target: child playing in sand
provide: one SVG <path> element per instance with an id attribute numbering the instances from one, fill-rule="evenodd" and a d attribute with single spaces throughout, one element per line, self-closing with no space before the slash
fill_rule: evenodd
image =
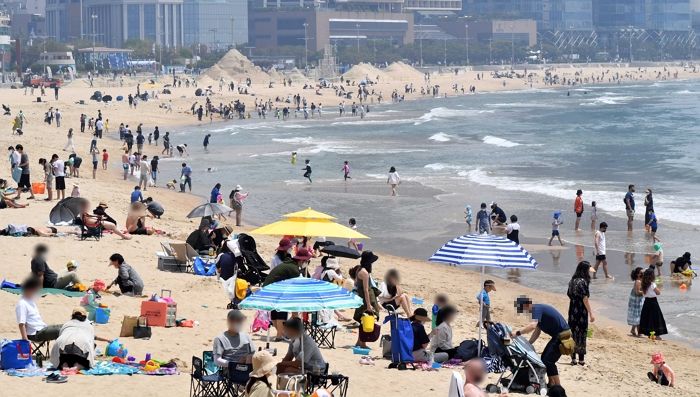
<path id="1" fill-rule="evenodd" d="M 468 232 L 471 232 L 472 228 L 472 220 L 473 214 L 472 209 L 470 205 L 466 205 L 465 212 L 465 220 L 468 226 Z"/>
<path id="2" fill-rule="evenodd" d="M 664 356 L 660 353 L 654 353 L 651 358 L 651 362 L 653 365 L 652 371 L 648 373 L 649 379 L 653 382 L 659 384 L 663 386 L 675 387 L 675 373 L 665 362 Z"/>
<path id="3" fill-rule="evenodd" d="M 658 227 L 658 222 L 657 218 L 653 209 L 650 209 L 648 212 L 649 223 L 648 221 L 647 225 L 651 231 L 651 235 L 654 242 L 660 242 L 660 240 L 656 235 L 656 234 Z"/>
<path id="4" fill-rule="evenodd" d="M 562 247 L 563 243 L 560 236 L 559 228 L 563 223 L 562 219 L 561 218 L 561 211 L 555 211 L 553 215 L 552 228 L 552 232 L 551 237 L 548 243 L 550 247 L 554 238 L 557 237 L 559 242 Z"/>
<path id="5" fill-rule="evenodd" d="M 108 162 L 109 158 L 109 154 L 107 150 L 108 149 L 103 149 L 102 154 L 102 166 L 103 170 L 107 170 Z"/>
<path id="6" fill-rule="evenodd" d="M 597 215 L 597 205 L 596 201 L 592 201 L 591 206 L 591 230 L 595 230 L 596 229 Z"/>
<path id="7" fill-rule="evenodd" d="M 81 298 L 80 305 L 87 311 L 89 320 L 94 322 L 95 316 L 95 311 L 100 305 L 99 301 L 102 297 L 98 293 L 104 291 L 106 286 L 104 281 L 98 279 L 94 281 L 92 286 L 86 291 L 85 295 Z"/>
<path id="8" fill-rule="evenodd" d="M 492 280 L 486 280 L 483 285 L 483 289 L 476 297 L 477 302 L 481 304 L 483 302 L 483 306 L 481 313 L 481 322 L 477 325 L 482 327 L 484 323 L 491 323 L 490 308 L 490 299 L 489 292 L 496 291 L 495 282 Z"/>

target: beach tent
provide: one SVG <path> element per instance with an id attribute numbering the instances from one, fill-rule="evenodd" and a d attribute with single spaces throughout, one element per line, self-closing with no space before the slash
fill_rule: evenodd
<path id="1" fill-rule="evenodd" d="M 232 213 L 233 209 L 225 205 L 216 203 L 205 203 L 194 208 L 187 216 L 187 218 L 198 218 L 223 214 L 227 214 Z"/>
<path id="2" fill-rule="evenodd" d="M 284 215 L 284 219 L 253 230 L 250 234 L 285 236 L 328 237 L 369 239 L 370 238 L 346 226 L 334 222 L 335 218 L 330 215 L 308 208 L 308 209 Z"/>
<path id="3" fill-rule="evenodd" d="M 464 266 L 481 267 L 480 289 L 483 285 L 485 267 L 495 267 L 505 269 L 513 268 L 522 269 L 535 269 L 538 265 L 535 259 L 521 246 L 503 236 L 484 234 L 472 234 L 461 236 L 449 241 L 438 250 L 430 257 L 428 261 Z M 479 322 L 483 315 L 483 299 L 480 299 L 480 311 Z M 478 351 L 481 352 L 481 338 L 482 326 L 480 326 Z"/>
<path id="4" fill-rule="evenodd" d="M 298 312 L 316 312 L 322 310 L 329 310 L 352 309 L 362 306 L 363 302 L 357 295 L 332 283 L 300 276 L 296 278 L 285 280 L 270 284 L 255 292 L 242 301 L 239 306 L 243 309 L 253 309 L 269 311 Z M 302 373 L 304 373 L 303 346 L 303 337 L 302 340 L 301 352 L 302 358 Z"/>

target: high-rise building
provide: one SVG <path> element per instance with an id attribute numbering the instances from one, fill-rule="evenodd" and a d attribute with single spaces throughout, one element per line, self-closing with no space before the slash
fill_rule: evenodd
<path id="1" fill-rule="evenodd" d="M 463 9 L 466 14 L 472 17 L 479 18 L 502 19 L 531 19 L 536 21 L 538 29 L 542 31 L 593 31 L 593 11 L 592 0 L 463 0 Z"/>
<path id="2" fill-rule="evenodd" d="M 593 18 L 596 29 L 603 30 L 617 30 L 632 27 L 643 28 L 646 23 L 646 13 L 645 8 L 647 0 L 593 0 Z"/>
<path id="3" fill-rule="evenodd" d="M 187 46 L 195 44 L 202 44 L 214 49 L 219 48 L 224 49 L 234 45 L 248 42 L 248 0 L 184 0 L 183 4 L 184 24 L 184 44 Z"/>
<path id="4" fill-rule="evenodd" d="M 700 0 L 691 0 L 690 3 L 691 20 L 693 28 L 696 29 L 700 29 Z"/>
<path id="5" fill-rule="evenodd" d="M 646 29 L 661 31 L 669 31 L 686 32 L 691 29 L 690 0 L 646 0 Z"/>
<path id="6" fill-rule="evenodd" d="M 168 47 L 180 47 L 183 43 L 183 17 L 182 6 L 183 0 L 47 0 L 46 7 L 46 22 L 48 35 L 60 41 L 67 41 L 81 38 L 91 40 L 110 47 L 121 47 L 126 41 L 131 39 L 151 41 L 156 44 Z"/>

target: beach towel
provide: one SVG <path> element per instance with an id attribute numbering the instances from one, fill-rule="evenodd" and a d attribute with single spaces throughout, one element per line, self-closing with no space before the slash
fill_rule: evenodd
<path id="1" fill-rule="evenodd" d="M 78 298 L 83 296 L 85 292 L 75 291 L 70 291 L 61 289 L 49 288 L 45 288 L 40 290 L 39 294 L 42 298 L 48 295 L 62 295 L 71 298 Z M 8 292 L 16 295 L 20 295 L 22 291 L 20 289 L 6 288 L 2 288 L 2 291 Z"/>
<path id="2" fill-rule="evenodd" d="M 36 377 L 40 376 L 43 377 L 48 375 L 52 373 L 52 372 L 44 370 L 43 368 L 31 367 L 32 368 L 20 369 L 9 369 L 4 372 L 9 376 L 20 377 L 20 378 L 27 377 Z"/>
<path id="3" fill-rule="evenodd" d="M 97 376 L 110 375 L 131 375 L 139 373 L 139 369 L 135 367 L 123 364 L 116 363 L 110 362 L 102 361 L 96 363 L 91 369 L 87 370 L 81 370 L 80 373 L 84 375 L 93 375 Z"/>

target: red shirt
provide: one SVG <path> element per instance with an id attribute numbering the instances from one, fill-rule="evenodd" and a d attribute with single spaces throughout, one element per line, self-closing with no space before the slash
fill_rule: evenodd
<path id="1" fill-rule="evenodd" d="M 581 197 L 579 196 L 577 196 L 575 200 L 575 202 L 574 209 L 576 213 L 582 213 L 583 211 L 583 201 Z"/>

